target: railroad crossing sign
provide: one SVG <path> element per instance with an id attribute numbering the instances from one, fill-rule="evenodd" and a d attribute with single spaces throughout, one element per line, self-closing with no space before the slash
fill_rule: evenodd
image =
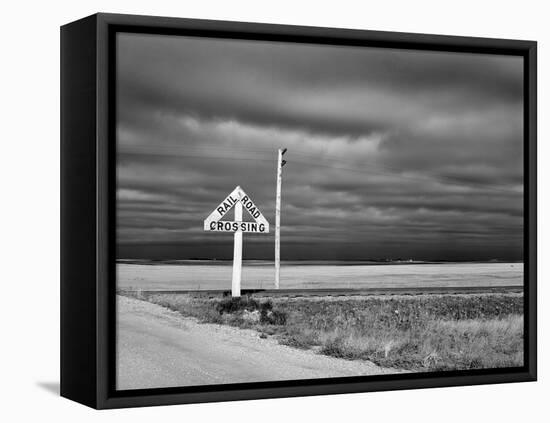
<path id="1" fill-rule="evenodd" d="M 240 186 L 237 186 L 216 208 L 204 221 L 204 231 L 231 232 L 236 232 L 238 231 L 250 233 L 269 233 L 269 224 L 258 208 L 249 196 L 244 191 Z M 241 217 L 238 221 L 236 217 L 234 221 L 226 220 L 221 220 L 238 202 L 249 213 L 255 222 L 243 222 Z"/>
<path id="2" fill-rule="evenodd" d="M 251 233 L 269 233 L 269 224 L 256 205 L 240 186 L 237 186 L 215 209 L 204 221 L 204 230 L 218 232 L 234 232 L 234 250 L 233 263 L 232 286 L 232 297 L 240 297 L 241 276 L 242 266 L 242 235 L 244 232 Z M 250 222 L 242 221 L 242 216 L 243 208 L 249 213 L 255 222 Z M 235 209 L 234 220 L 221 220 L 233 208 Z"/>

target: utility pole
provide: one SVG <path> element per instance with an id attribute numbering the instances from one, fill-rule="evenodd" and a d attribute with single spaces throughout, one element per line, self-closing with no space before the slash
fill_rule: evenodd
<path id="1" fill-rule="evenodd" d="M 276 213 L 275 236 L 275 289 L 279 289 L 280 281 L 280 223 L 281 201 L 282 170 L 282 168 L 287 162 L 281 158 L 287 150 L 286 148 L 283 149 L 278 149 L 277 176 L 276 201 Z"/>
<path id="2" fill-rule="evenodd" d="M 242 249 L 243 233 L 239 228 L 234 234 L 234 249 L 233 262 L 232 285 L 232 297 L 241 297 L 241 283 L 242 261 Z M 234 205 L 235 213 L 235 222 L 242 222 L 242 203 L 240 200 Z"/>

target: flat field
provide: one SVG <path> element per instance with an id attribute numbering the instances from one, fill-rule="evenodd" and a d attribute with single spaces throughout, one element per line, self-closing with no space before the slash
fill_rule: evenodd
<path id="1" fill-rule="evenodd" d="M 397 288 L 424 287 L 462 287 L 479 286 L 490 287 L 523 285 L 523 263 L 459 263 L 385 264 L 362 262 L 283 262 L 281 266 L 281 289 L 356 288 L 382 288 L 393 287 Z M 210 290 L 231 288 L 231 262 L 182 260 L 177 262 L 156 262 L 122 261 L 117 264 L 117 289 L 172 290 Z M 274 263 L 266 261 L 243 261 L 242 289 L 265 289 L 273 287 L 274 275 Z"/>
<path id="2" fill-rule="evenodd" d="M 162 306 L 183 316 L 197 318 L 199 322 L 220 324 L 256 331 L 258 338 L 273 339 L 281 344 L 327 356 L 357 361 L 368 361 L 381 367 L 412 371 L 438 371 L 523 366 L 523 294 L 418 295 L 414 296 L 389 296 L 284 298 L 260 299 L 245 296 L 239 299 L 221 296 L 209 298 L 185 294 L 163 293 L 143 293 L 137 292 L 124 294 Z"/>

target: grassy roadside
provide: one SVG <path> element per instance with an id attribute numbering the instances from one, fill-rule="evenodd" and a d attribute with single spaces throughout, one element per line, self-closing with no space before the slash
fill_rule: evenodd
<path id="1" fill-rule="evenodd" d="M 520 294 L 438 295 L 330 298 L 304 298 L 259 300 L 248 296 L 239 299 L 194 297 L 183 294 L 157 294 L 138 295 L 140 299 L 161 305 L 204 322 L 225 324 L 258 330 L 261 337 L 276 336 L 280 343 L 300 348 L 313 349 L 325 355 L 349 359 L 365 359 L 382 366 L 418 371 L 453 370 L 521 366 L 523 362 L 523 298 Z"/>

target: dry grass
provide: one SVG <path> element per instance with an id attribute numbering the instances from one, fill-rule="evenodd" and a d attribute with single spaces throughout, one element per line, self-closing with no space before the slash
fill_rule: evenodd
<path id="1" fill-rule="evenodd" d="M 367 359 L 383 366 L 422 370 L 450 370 L 522 366 L 523 360 L 523 318 L 519 315 L 511 315 L 500 319 L 478 320 L 471 319 L 462 321 L 436 320 L 429 322 L 423 329 L 405 331 L 393 330 L 382 331 L 375 333 L 363 330 L 344 331 L 339 329 L 321 333 L 318 340 L 322 347 L 321 351 L 328 355 L 351 359 Z"/>
<path id="2" fill-rule="evenodd" d="M 523 296 L 516 294 L 453 295 L 432 295 L 389 297 L 363 297 L 311 299 L 312 298 L 260 300 L 244 297 L 238 300 L 227 298 L 195 298 L 185 294 L 159 294 L 140 295 L 144 299 L 206 322 L 220 323 L 259 330 L 262 337 L 269 335 L 276 336 L 281 343 L 300 348 L 314 348 L 323 354 L 348 359 L 366 359 L 383 366 L 419 371 L 452 370 L 523 366 Z"/>

